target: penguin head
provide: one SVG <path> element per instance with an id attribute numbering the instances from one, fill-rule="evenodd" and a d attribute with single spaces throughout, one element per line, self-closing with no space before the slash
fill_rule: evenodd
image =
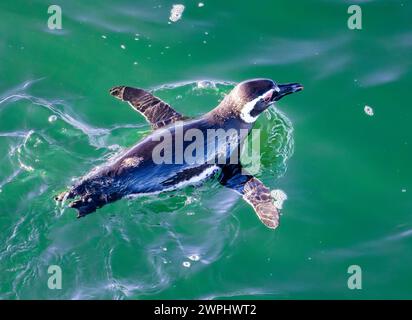
<path id="1" fill-rule="evenodd" d="M 303 86 L 298 83 L 281 84 L 277 84 L 273 81 L 269 79 L 254 79 L 252 80 L 248 80 L 240 83 L 233 89 L 229 95 L 232 102 L 241 119 L 242 120 L 247 123 L 253 123 L 261 113 L 265 110 L 272 104 L 289 94 L 302 90 Z"/>

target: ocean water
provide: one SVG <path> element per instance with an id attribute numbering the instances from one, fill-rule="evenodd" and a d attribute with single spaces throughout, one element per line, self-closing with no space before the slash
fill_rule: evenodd
<path id="1" fill-rule="evenodd" d="M 53 1 L 62 8 L 62 30 L 48 30 L 48 1 L 1 1 L 0 13 L 0 299 L 217 299 L 221 298 L 284 299 L 330 299 L 412 298 L 412 141 L 411 120 L 412 4 L 408 1 L 393 0 L 369 1 L 312 0 L 298 1 L 192 1 L 130 1 Z M 305 91 L 287 97 L 259 118 L 255 127 L 261 129 L 261 167 L 258 176 L 269 188 L 282 190 L 289 196 L 283 207 L 280 227 L 275 230 L 265 229 L 247 204 L 212 180 L 197 188 L 190 187 L 175 192 L 113 203 L 82 219 L 76 219 L 75 211 L 55 202 L 52 197 L 62 191 L 77 178 L 133 144 L 150 132 L 150 127 L 140 115 L 108 94 L 108 89 L 115 85 L 127 85 L 150 89 L 181 112 L 191 116 L 198 116 L 212 109 L 236 82 L 255 77 L 267 77 L 279 82 L 301 82 Z M 362 30 L 349 30 L 347 7 L 358 3 L 362 10 Z M 48 287 L 50 265 L 61 267 L 63 288 L 53 290 Z M 353 265 L 360 266 L 362 288 L 353 290 L 348 287 L 348 268 Z M 174 4 L 184 4 L 185 10 L 176 22 L 169 21 L 170 12 Z"/>

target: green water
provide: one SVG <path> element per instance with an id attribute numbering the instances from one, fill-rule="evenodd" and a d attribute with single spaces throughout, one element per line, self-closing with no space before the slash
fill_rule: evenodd
<path id="1" fill-rule="evenodd" d="M 203 0 L 204 6 L 198 8 L 198 1 L 127 1 L 53 1 L 62 7 L 63 30 L 51 32 L 47 27 L 47 1 L 1 1 L 0 9 L 0 299 L 97 299 L 224 298 L 291 299 L 314 298 L 412 298 L 412 219 L 411 118 L 412 4 L 408 1 L 359 1 L 363 10 L 363 30 L 353 31 L 347 27 L 349 1 L 219 1 Z M 156 93 L 186 115 L 195 116 L 210 110 L 233 87 L 225 82 L 236 82 L 255 77 L 267 77 L 279 82 L 301 82 L 306 90 L 281 100 L 275 110 L 260 117 L 255 126 L 262 129 L 262 164 L 259 178 L 272 189 L 282 189 L 287 195 L 280 226 L 275 232 L 264 227 L 247 204 L 213 180 L 196 189 L 190 187 L 170 194 L 116 202 L 79 221 L 73 210 L 59 206 L 52 199 L 76 178 L 138 141 L 151 130 L 143 118 L 108 94 L 109 87 L 121 84 L 156 89 Z M 47 287 L 49 265 L 59 265 L 62 271 L 62 290 L 52 290 Z M 348 290 L 349 265 L 359 265 L 362 269 L 362 290 Z M 187 6 L 180 21 L 168 24 L 170 9 L 177 2 Z M 213 80 L 217 87 L 198 88 L 197 80 Z M 365 104 L 374 108 L 373 117 L 364 113 Z M 199 261 L 189 260 L 193 254 Z"/>

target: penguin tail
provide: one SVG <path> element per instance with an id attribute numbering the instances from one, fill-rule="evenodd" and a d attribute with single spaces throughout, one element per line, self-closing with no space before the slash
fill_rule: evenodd
<path id="1" fill-rule="evenodd" d="M 85 216 L 96 211 L 99 206 L 95 203 L 92 201 L 88 202 L 84 202 L 83 198 L 78 200 L 74 201 L 69 204 L 69 207 L 73 208 L 77 210 L 77 218 L 80 218 Z"/>
<path id="2" fill-rule="evenodd" d="M 55 196 L 55 200 L 62 202 L 68 199 L 70 199 L 69 207 L 77 210 L 77 218 L 83 217 L 93 212 L 109 203 L 117 200 L 122 197 L 122 193 L 117 192 L 117 189 L 104 187 L 104 184 L 100 181 L 93 181 L 85 180 L 71 187 L 68 191 L 60 193 L 59 195 Z"/>
<path id="3" fill-rule="evenodd" d="M 83 195 L 76 192 L 74 188 L 71 188 L 70 190 L 62 192 L 54 197 L 54 201 L 63 202 L 67 200 L 76 198 L 76 200 L 70 202 L 68 206 L 74 208 L 78 211 L 78 218 L 86 215 L 93 212 L 97 209 L 96 201 L 94 201 L 93 197 L 87 195 Z"/>
<path id="4" fill-rule="evenodd" d="M 117 200 L 122 197 L 115 194 L 94 193 L 96 194 L 86 194 L 82 196 L 78 199 L 73 201 L 69 204 L 69 207 L 76 209 L 78 214 L 76 218 L 80 218 L 94 212 L 98 209 L 109 203 Z"/>

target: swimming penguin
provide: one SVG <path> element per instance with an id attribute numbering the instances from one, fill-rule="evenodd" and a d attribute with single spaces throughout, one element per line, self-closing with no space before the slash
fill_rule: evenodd
<path id="1" fill-rule="evenodd" d="M 191 141 L 187 141 L 186 136 L 192 132 L 205 136 L 211 131 L 232 132 L 231 144 L 238 147 L 251 130 L 258 116 L 272 104 L 287 95 L 304 89 L 299 83 L 277 84 L 269 79 L 254 79 L 239 83 L 222 101 L 215 109 L 197 119 L 191 119 L 176 111 L 169 105 L 145 90 L 126 86 L 116 86 L 109 90 L 111 95 L 128 103 L 135 110 L 141 113 L 151 125 L 154 131 L 124 153 L 109 163 L 93 170 L 82 178 L 67 191 L 57 196 L 56 200 L 74 199 L 68 206 L 78 210 L 78 217 L 82 217 L 107 204 L 128 196 L 153 194 L 173 190 L 202 181 L 220 171 L 218 179 L 221 184 L 241 194 L 244 200 L 253 207 L 259 219 L 268 227 L 274 229 L 279 225 L 279 213 L 272 201 L 269 189 L 257 178 L 245 171 L 240 162 L 239 154 L 235 154 L 234 148 L 225 149 L 223 154 L 219 145 L 209 139 L 200 140 L 205 148 L 214 146 L 206 151 L 190 152 L 192 161 L 182 156 Z M 158 162 L 155 158 L 167 158 L 172 161 Z M 221 140 L 225 148 L 229 140 Z M 232 161 L 234 153 L 237 158 Z M 174 148 L 166 151 L 169 146 Z M 163 149 L 158 147 L 163 144 Z"/>

